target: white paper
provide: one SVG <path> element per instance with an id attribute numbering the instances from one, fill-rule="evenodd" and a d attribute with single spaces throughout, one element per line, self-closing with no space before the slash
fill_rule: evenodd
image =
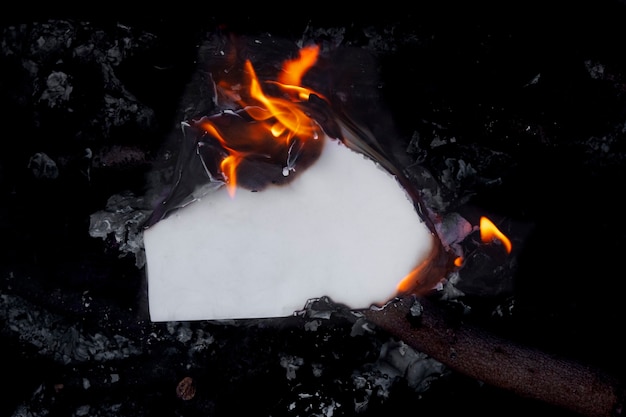
<path id="1" fill-rule="evenodd" d="M 396 179 L 370 159 L 349 149 L 340 142 L 324 137 L 327 142 L 318 160 L 287 185 L 269 187 L 258 193 L 239 188 L 232 199 L 224 187 L 172 214 L 143 232 L 146 249 L 150 316 L 152 321 L 201 320 L 280 317 L 291 315 L 305 306 L 308 300 L 326 296 L 351 308 L 359 309 L 381 304 L 396 296 L 398 283 L 429 255 L 433 246 L 433 236 L 415 210 L 414 205 Z"/>

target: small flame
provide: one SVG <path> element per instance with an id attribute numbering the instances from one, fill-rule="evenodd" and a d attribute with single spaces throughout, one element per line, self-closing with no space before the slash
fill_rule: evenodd
<path id="1" fill-rule="evenodd" d="M 495 240 L 499 240 L 504 246 L 507 253 L 511 253 L 512 247 L 511 241 L 486 217 L 482 216 L 480 219 L 480 228 L 481 240 L 485 243 L 489 243 Z"/>
<path id="2" fill-rule="evenodd" d="M 279 81 L 283 84 L 295 86 L 299 86 L 301 83 L 302 76 L 316 63 L 319 52 L 319 45 L 306 46 L 299 51 L 299 58 L 287 61 L 283 65 L 283 71 L 279 76 Z"/>
<path id="3" fill-rule="evenodd" d="M 422 263 L 415 268 L 400 281 L 397 286 L 397 291 L 400 293 L 406 293 L 410 291 L 415 287 L 419 277 L 427 266 L 428 260 Z"/>
<path id="4" fill-rule="evenodd" d="M 434 245 L 430 253 L 425 260 L 424 260 L 411 271 L 397 284 L 396 289 L 398 294 L 407 294 L 422 295 L 427 293 L 436 287 L 453 269 L 454 260 L 450 253 L 446 253 L 442 245 Z"/>
<path id="5" fill-rule="evenodd" d="M 226 91 L 231 91 L 229 98 L 235 100 L 255 123 L 254 130 L 245 145 L 241 143 L 242 138 L 226 137 L 216 124 L 209 120 L 202 122 L 202 128 L 219 142 L 226 153 L 219 165 L 230 196 L 234 197 L 237 185 L 238 169 L 242 161 L 251 156 L 258 156 L 262 158 L 270 158 L 277 145 L 286 151 L 293 159 L 292 150 L 301 148 L 301 143 L 294 147 L 294 143 L 321 137 L 321 129 L 314 120 L 309 117 L 297 103 L 307 100 L 312 93 L 323 99 L 321 95 L 300 85 L 303 75 L 316 63 L 319 52 L 319 46 L 315 45 L 302 48 L 299 53 L 299 57 L 285 62 L 277 81 L 270 81 L 266 83 L 275 85 L 285 96 L 275 97 L 265 94 L 251 62 L 246 59 L 244 68 L 249 77 L 248 93 L 253 103 L 246 103 L 238 92 L 240 85 L 234 85 L 229 90 L 223 82 L 219 85 Z M 288 175 L 293 168 L 293 161 L 285 161 L 284 176 Z"/>

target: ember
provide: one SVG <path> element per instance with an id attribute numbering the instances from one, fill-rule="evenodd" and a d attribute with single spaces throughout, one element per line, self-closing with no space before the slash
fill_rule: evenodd
<path id="1" fill-rule="evenodd" d="M 190 377 L 184 377 L 179 383 L 176 388 L 176 393 L 177 397 L 183 400 L 188 401 L 194 398 L 196 390 L 193 379 Z"/>

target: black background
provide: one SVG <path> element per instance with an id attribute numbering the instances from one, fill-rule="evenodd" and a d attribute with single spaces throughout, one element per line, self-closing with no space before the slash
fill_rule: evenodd
<path id="1" fill-rule="evenodd" d="M 156 124 L 145 134 L 104 137 L 109 141 L 155 151 L 163 144 L 180 116 L 179 102 L 196 68 L 197 46 L 207 32 L 231 32 L 248 36 L 265 35 L 298 40 L 308 27 L 345 28 L 344 42 L 374 50 L 380 56 L 381 98 L 390 112 L 399 149 L 408 149 L 407 160 L 417 159 L 437 177 L 448 159 L 470 162 L 478 173 L 454 184 L 447 211 L 461 213 L 474 223 L 481 212 L 496 218 L 514 240 L 514 261 L 507 260 L 507 288 L 498 292 L 486 287 L 490 268 L 461 271 L 467 293 L 462 302 L 474 308 L 468 319 L 510 338 L 598 366 L 622 377 L 626 376 L 623 334 L 623 256 L 625 252 L 623 206 L 626 109 L 626 5 L 620 2 L 581 2 L 558 7 L 540 2 L 414 4 L 411 8 L 372 6 L 346 10 L 320 4 L 301 5 L 292 11 L 274 13 L 269 6 L 243 12 L 244 5 L 193 8 L 128 10 L 81 10 L 62 6 L 3 14 L 3 27 L 59 19 L 87 21 L 111 34 L 118 23 L 157 35 L 157 45 L 131 57 L 118 68 L 118 77 L 139 101 L 155 111 Z M 43 147 L 58 155 L 73 155 L 85 146 L 79 139 L 66 140 L 72 130 L 65 121 L 75 121 L 79 114 L 59 119 L 18 100 L 30 81 L 12 64 L 15 57 L 3 56 L 1 88 L 5 135 L 0 161 L 4 247 L 2 261 L 3 293 L 14 293 L 93 332 L 102 326 L 145 342 L 146 322 L 141 271 L 101 241 L 87 236 L 88 215 L 103 208 L 109 196 L 126 188 L 142 192 L 149 163 L 122 170 L 95 172 L 88 187 L 68 164 L 66 175 L 49 184 L 31 178 L 25 168 L 29 157 Z M 228 389 L 206 375 L 199 377 L 214 394 L 190 407 L 171 397 L 172 388 L 185 372 L 180 356 L 190 355 L 187 348 L 176 347 L 162 326 L 161 345 L 148 347 L 136 365 L 122 360 L 114 367 L 131 381 L 119 388 L 99 387 L 85 398 L 79 388 L 45 404 L 59 415 L 85 399 L 95 405 L 110 397 L 135 402 L 126 415 L 158 415 L 159 406 L 179 415 L 225 415 L 231 410 L 258 411 L 260 415 L 290 415 L 279 400 L 297 395 L 297 383 L 284 384 L 282 371 L 272 361 L 282 347 L 335 368 L 337 380 L 348 378 L 350 367 L 376 355 L 384 334 L 358 344 L 346 335 L 347 321 L 340 316 L 337 323 L 328 323 L 324 331 L 328 341 L 324 348 L 308 351 L 324 337 L 307 334 L 297 320 L 229 326 L 214 323 L 190 324 L 213 331 L 221 349 L 192 360 L 196 374 L 206 368 L 227 382 Z M 521 415 L 546 409 L 454 374 L 421 398 L 400 382 L 389 400 L 370 407 L 369 413 L 418 411 L 451 415 L 469 411 L 490 415 Z M 3 363 L 16 369 L 6 380 L 6 414 L 29 398 L 36 386 L 98 373 L 99 365 L 61 363 L 33 347 L 28 335 L 14 332 L 8 319 L 3 324 Z M 370 27 L 384 35 L 385 47 L 368 45 L 362 29 Z M 86 289 L 95 299 L 88 312 L 76 301 Z M 119 317 L 120 324 L 103 324 L 102 312 Z M 514 306 L 507 317 L 492 314 L 498 306 Z M 349 395 L 339 389 L 334 395 L 329 381 L 325 389 L 337 398 Z M 445 146 L 430 146 L 434 138 L 448 139 Z M 599 64 L 605 72 L 591 73 L 592 65 Z M 254 369 L 250 378 L 240 376 L 249 368 Z M 264 387 L 273 384 L 279 388 L 269 393 Z M 154 70 L 155 66 L 171 68 L 165 72 Z M 318 359 L 329 355 L 342 360 Z M 315 382 L 299 380 L 304 387 Z M 86 89 L 96 97 L 98 89 Z"/>

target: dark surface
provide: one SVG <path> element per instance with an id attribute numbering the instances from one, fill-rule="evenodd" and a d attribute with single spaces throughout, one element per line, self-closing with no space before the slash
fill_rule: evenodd
<path id="1" fill-rule="evenodd" d="M 460 375 L 438 372 L 430 388 L 420 393 L 402 365 L 390 372 L 379 359 L 394 342 L 381 332 L 362 331 L 357 317 L 337 307 L 328 316 L 313 308 L 308 315 L 283 319 L 242 322 L 151 323 L 147 320 L 144 277 L 133 256 L 120 256 L 119 242 L 89 236 L 90 215 L 104 209 L 110 196 L 127 191 L 140 196 L 150 190 L 149 178 L 190 103 L 200 113 L 215 110 L 203 100 L 197 65 L 200 45 L 222 32 L 267 39 L 268 34 L 289 44 L 303 38 L 338 46 L 330 86 L 350 94 L 349 110 L 368 122 L 413 175 L 429 174 L 434 181 L 428 201 L 439 214 L 459 213 L 475 226 L 480 215 L 489 215 L 513 241 L 514 251 L 508 258 L 495 248 L 465 242 L 468 258 L 457 287 L 466 293 L 455 301 L 468 308 L 466 320 L 491 328 L 495 333 L 606 369 L 620 377 L 626 377 L 622 259 L 624 252 L 623 202 L 626 110 L 626 6 L 619 2 L 585 2 L 552 12 L 540 3 L 519 2 L 502 9 L 488 4 L 420 6 L 410 12 L 373 10 L 370 17 L 320 11 L 283 21 L 277 16 L 264 20 L 249 14 L 150 11 L 111 19 L 93 12 L 41 10 L 34 13 L 3 16 L 0 95 L 6 129 L 0 161 L 0 226 L 5 244 L 0 259 L 2 363 L 10 373 L 3 378 L 2 415 L 80 415 L 89 405 L 88 415 L 298 415 L 353 415 L 361 402 L 361 416 L 412 412 L 424 415 L 524 415 L 540 413 L 565 416 L 569 413 L 518 398 Z M 72 88 L 67 100 L 41 100 L 47 77 L 56 70 L 68 74 Z M 54 178 L 34 175 L 27 165 L 36 152 L 46 152 L 56 163 L 60 174 Z M 176 385 L 186 375 L 198 382 L 195 399 L 184 402 L 175 396 Z M 298 363 L 294 378 L 287 377 L 286 363 Z M 122 52 L 110 59 L 105 55 L 117 42 Z M 94 54 L 76 47 L 94 44 Z M 40 39 L 70 41 L 39 44 Z M 327 79 L 311 79 L 327 87 Z M 374 107 L 381 118 L 367 113 Z M 95 158 L 85 159 L 86 147 Z"/>

